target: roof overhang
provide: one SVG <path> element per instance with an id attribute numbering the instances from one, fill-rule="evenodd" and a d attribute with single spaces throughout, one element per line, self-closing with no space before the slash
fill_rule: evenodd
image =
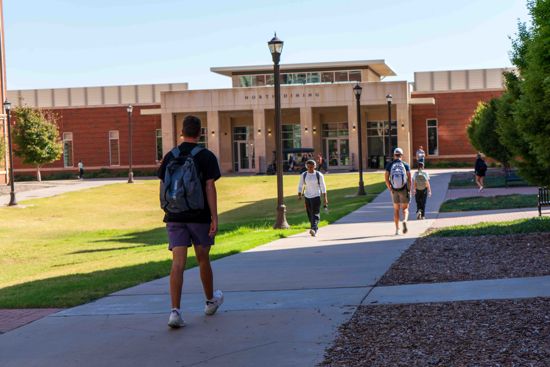
<path id="1" fill-rule="evenodd" d="M 360 60 L 358 61 L 344 61 L 330 62 L 308 63 L 284 64 L 280 66 L 281 72 L 307 72 L 339 70 L 360 69 L 370 69 L 382 77 L 391 76 L 396 76 L 395 72 L 385 63 L 385 60 Z M 210 70 L 215 73 L 230 77 L 234 75 L 245 75 L 267 73 L 273 72 L 273 65 L 256 65 L 254 66 L 213 67 Z"/>

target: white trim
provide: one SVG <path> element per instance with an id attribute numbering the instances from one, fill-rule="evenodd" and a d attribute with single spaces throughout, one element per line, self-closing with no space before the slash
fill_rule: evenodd
<path id="1" fill-rule="evenodd" d="M 120 167 L 120 146 L 119 131 L 117 130 L 109 130 L 108 136 L 109 150 L 109 166 L 112 167 Z M 117 147 L 118 153 L 118 164 L 113 164 L 112 161 L 111 141 L 111 140 L 116 140 L 118 148 Z M 111 132 L 116 132 L 116 138 L 111 138 Z"/>

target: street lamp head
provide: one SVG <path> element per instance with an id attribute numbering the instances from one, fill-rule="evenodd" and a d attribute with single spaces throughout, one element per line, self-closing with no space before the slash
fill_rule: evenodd
<path id="1" fill-rule="evenodd" d="M 283 45 L 284 42 L 277 37 L 276 33 L 275 33 L 273 38 L 268 42 L 268 46 L 270 51 L 272 55 L 279 55 L 282 53 Z"/>
<path id="2" fill-rule="evenodd" d="M 130 104 L 127 108 L 127 112 L 130 114 L 131 114 L 133 110 L 133 106 L 131 105 Z"/>
<path id="3" fill-rule="evenodd" d="M 11 109 L 11 103 L 6 99 L 3 104 L 4 108 L 6 111 L 10 111 Z"/>
<path id="4" fill-rule="evenodd" d="M 388 103 L 392 103 L 392 100 L 393 98 L 391 94 L 388 94 L 386 97 L 386 99 Z"/>
<path id="5" fill-rule="evenodd" d="M 362 88 L 358 83 L 354 86 L 353 91 L 357 99 L 361 98 Z"/>

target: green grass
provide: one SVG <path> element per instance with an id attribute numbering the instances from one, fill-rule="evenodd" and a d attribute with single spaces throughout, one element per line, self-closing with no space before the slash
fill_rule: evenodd
<path id="1" fill-rule="evenodd" d="M 164 276 L 169 273 L 171 253 L 167 249 L 167 239 L 158 202 L 158 181 L 137 181 L 134 185 L 116 184 L 44 199 L 25 201 L 20 208 L 0 207 L 0 308 L 51 307 L 67 307 L 84 303 L 121 289 Z M 292 228 L 288 230 L 275 230 L 271 228 L 275 220 L 276 196 L 276 176 L 224 177 L 217 182 L 219 202 L 220 226 L 212 256 L 217 258 L 241 252 L 276 239 L 304 231 L 308 226 L 302 201 L 296 199 L 298 176 L 285 176 L 285 203 L 287 207 L 287 219 Z M 369 194 L 365 197 L 352 196 L 357 192 L 357 175 L 345 174 L 328 174 L 326 179 L 329 190 L 329 214 L 322 213 L 322 226 L 330 223 L 370 201 L 385 188 L 382 174 L 365 174 L 366 188 Z M 194 253 L 190 251 L 187 267 L 197 266 Z"/>
<path id="2" fill-rule="evenodd" d="M 443 203 L 440 208 L 440 212 L 449 212 L 466 211 L 485 210 L 510 209 L 515 208 L 526 208 L 530 207 L 535 208 L 537 205 L 537 195 L 527 195 L 513 194 L 511 195 L 505 195 L 490 197 L 471 197 L 448 200 Z"/>
<path id="3" fill-rule="evenodd" d="M 433 236 L 446 237 L 469 236 L 498 235 L 521 234 L 539 232 L 550 232 L 550 217 L 534 217 L 536 218 L 513 220 L 515 221 L 501 222 L 486 222 L 473 225 L 468 225 L 454 226 L 435 230 L 428 235 Z"/>
<path id="4" fill-rule="evenodd" d="M 477 188 L 474 177 L 472 172 L 471 176 L 466 178 L 464 174 L 453 175 L 449 184 L 449 189 L 472 188 Z M 505 177 L 500 173 L 499 175 L 489 175 L 485 177 L 484 182 L 484 187 L 489 188 L 502 188 L 506 187 Z M 530 186 L 526 181 L 513 181 L 508 184 L 509 187 L 518 186 Z"/>

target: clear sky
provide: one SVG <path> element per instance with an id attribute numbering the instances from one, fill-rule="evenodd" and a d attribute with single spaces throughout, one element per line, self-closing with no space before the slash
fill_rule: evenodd
<path id="1" fill-rule="evenodd" d="M 230 79 L 210 72 L 209 67 L 220 66 L 271 64 L 271 58 L 266 43 L 275 31 L 285 43 L 281 63 L 382 59 L 399 75 L 393 79 L 413 81 L 413 71 L 503 67 L 509 66 L 510 37 L 517 32 L 517 19 L 528 20 L 526 0 L 393 0 L 385 1 L 363 0 L 314 0 L 291 1 L 234 0 L 230 1 L 208 0 L 4 0 L 4 11 L 8 89 L 20 89 L 151 83 L 188 82 L 191 89 L 224 88 L 231 86 Z"/>

